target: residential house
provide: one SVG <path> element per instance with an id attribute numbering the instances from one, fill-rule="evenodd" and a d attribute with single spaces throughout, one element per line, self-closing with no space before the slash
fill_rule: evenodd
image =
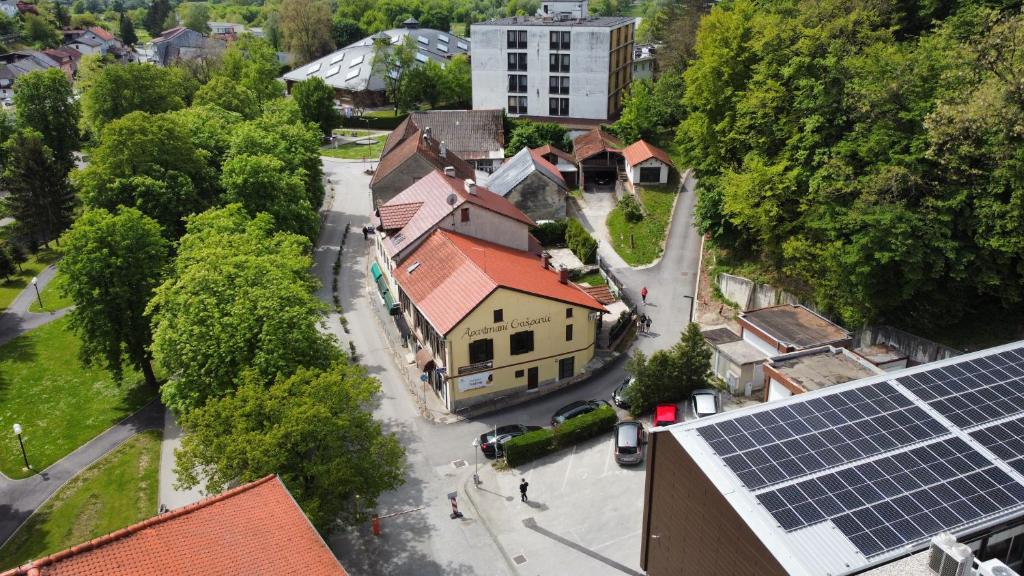
<path id="1" fill-rule="evenodd" d="M 29 72 L 54 68 L 61 68 L 61 64 L 45 53 L 33 50 L 20 50 L 0 55 L 0 97 L 3 101 L 4 105 L 9 106 L 12 100 L 14 91 L 14 84 L 19 77 Z"/>
<path id="2" fill-rule="evenodd" d="M 450 166 L 457 177 L 463 180 L 476 180 L 476 175 L 472 166 L 447 149 L 448 148 L 425 129 L 415 131 L 398 145 L 384 153 L 378 163 L 370 184 L 374 206 L 379 206 L 387 202 L 395 196 L 432 172 L 442 172 Z"/>
<path id="3" fill-rule="evenodd" d="M 577 137 L 573 143 L 575 159 L 580 171 L 579 186 L 585 188 L 588 179 L 592 178 L 597 182 L 605 181 L 610 182 L 615 180 L 623 167 L 622 144 L 618 139 L 608 134 L 599 127 L 591 130 Z"/>
<path id="4" fill-rule="evenodd" d="M 642 184 L 658 185 L 667 183 L 673 164 L 669 156 L 665 151 L 642 140 L 638 140 L 622 150 L 628 182 L 632 185 Z"/>
<path id="5" fill-rule="evenodd" d="M 570 154 L 558 148 L 549 145 L 545 145 L 541 147 L 534 149 L 540 156 L 556 167 L 570 189 L 577 187 L 578 173 L 578 169 L 575 158 Z"/>
<path id="6" fill-rule="evenodd" d="M 755 347 L 727 328 L 713 328 L 702 333 L 711 350 L 711 365 L 713 374 L 724 382 L 730 393 L 749 397 L 756 391 L 761 390 L 764 385 L 763 363 L 768 359 L 770 355 Z"/>
<path id="7" fill-rule="evenodd" d="M 801 305 L 781 305 L 742 312 L 738 320 L 742 339 L 770 356 L 829 345 L 847 348 L 852 345 L 852 335 L 842 327 Z"/>
<path id="8" fill-rule="evenodd" d="M 177 59 L 186 60 L 198 57 L 224 47 L 224 41 L 208 38 L 199 32 L 183 27 L 176 27 L 162 32 L 161 36 L 153 39 L 146 47 L 148 61 L 165 67 Z"/>
<path id="9" fill-rule="evenodd" d="M 554 17 L 562 15 L 578 19 L 587 17 L 589 10 L 589 4 L 588 0 L 547 0 L 542 2 L 535 15 L 542 17 Z"/>
<path id="10" fill-rule="evenodd" d="M 657 75 L 658 69 L 656 55 L 656 47 L 652 44 L 638 44 L 634 46 L 633 69 L 633 80 L 639 80 L 644 79 L 653 81 Z"/>
<path id="11" fill-rule="evenodd" d="M 764 401 L 769 402 L 784 399 L 796 394 L 800 394 L 884 373 L 885 372 L 858 355 L 844 348 L 837 348 L 833 346 L 825 346 L 776 356 L 767 360 L 764 366 Z"/>
<path id="12" fill-rule="evenodd" d="M 279 477 L 273 475 L 228 490 L 190 505 L 175 509 L 73 547 L 5 571 L 0 576 L 80 576 L 126 574 L 141 576 L 209 574 L 228 575 L 270 574 L 287 575 L 345 576 L 346 572 L 325 542 L 309 521 Z"/>
<path id="13" fill-rule="evenodd" d="M 82 54 L 73 48 L 67 46 L 55 49 L 47 49 L 42 51 L 48 56 L 55 61 L 66 75 L 71 82 L 77 73 L 78 65 L 81 58 Z"/>
<path id="14" fill-rule="evenodd" d="M 119 60 L 124 60 L 128 52 L 121 41 L 108 31 L 98 26 L 94 26 L 83 29 L 62 29 L 63 38 L 63 47 L 69 47 L 84 55 L 95 54 L 101 56 L 111 55 Z"/>
<path id="15" fill-rule="evenodd" d="M 505 157 L 504 144 L 504 118 L 501 110 L 435 110 L 412 112 L 387 138 L 382 154 L 386 154 L 419 130 L 446 145 L 446 148 L 478 170 L 489 173 L 499 166 Z"/>
<path id="16" fill-rule="evenodd" d="M 507 199 L 520 210 L 535 221 L 561 219 L 566 218 L 566 196 L 568 188 L 558 169 L 537 152 L 524 147 L 520 152 L 506 161 L 487 179 L 487 189 Z"/>

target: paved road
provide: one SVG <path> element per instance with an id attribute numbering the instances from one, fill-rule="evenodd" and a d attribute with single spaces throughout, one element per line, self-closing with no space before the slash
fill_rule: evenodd
<path id="1" fill-rule="evenodd" d="M 52 312 L 34 313 L 27 311 L 37 297 L 34 289 L 30 283 L 0 315 L 0 345 L 14 339 L 22 334 L 59 318 L 66 314 L 71 308 L 66 308 Z M 50 265 L 38 274 L 38 288 L 41 292 L 44 288 L 54 277 L 56 273 L 56 265 Z"/>
<path id="2" fill-rule="evenodd" d="M 140 431 L 163 428 L 163 406 L 155 399 L 139 411 L 102 433 L 38 474 L 22 480 L 12 480 L 0 475 L 0 545 L 8 539 L 27 518 L 65 483 L 85 468 Z"/>

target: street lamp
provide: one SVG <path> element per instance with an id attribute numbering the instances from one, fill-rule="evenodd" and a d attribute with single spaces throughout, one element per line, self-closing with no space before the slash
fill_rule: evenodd
<path id="1" fill-rule="evenodd" d="M 694 296 L 688 296 L 684 295 L 683 297 L 689 300 L 689 306 L 688 323 L 693 323 L 694 305 Z"/>
<path id="2" fill-rule="evenodd" d="M 18 439 L 21 450 L 23 457 L 26 469 L 31 470 L 32 468 L 28 461 L 23 442 L 22 437 L 22 428 L 20 424 L 16 423 L 13 426 L 13 430 Z"/>
<path id="3" fill-rule="evenodd" d="M 479 487 L 480 483 L 478 472 L 478 462 L 479 442 L 479 438 L 474 438 L 472 445 L 474 448 L 474 473 L 473 478 L 475 486 Z"/>
<path id="4" fill-rule="evenodd" d="M 33 277 L 31 282 L 35 290 L 39 304 L 39 305 L 42 310 L 43 306 L 41 299 L 41 296 L 38 287 L 38 277 Z"/>

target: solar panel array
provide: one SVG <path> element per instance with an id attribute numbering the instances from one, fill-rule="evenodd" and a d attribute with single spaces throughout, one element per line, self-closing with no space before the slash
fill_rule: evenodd
<path id="1" fill-rule="evenodd" d="M 884 382 L 777 408 L 699 428 L 698 432 L 749 489 L 757 489 L 884 452 L 917 441 L 924 441 L 946 432 L 945 427 L 889 384 Z"/>
<path id="2" fill-rule="evenodd" d="M 867 558 L 922 542 L 939 532 L 962 528 L 1024 507 L 1024 485 L 998 465 L 989 455 L 965 441 L 963 432 L 1016 471 L 1024 475 L 1024 346 L 894 378 L 905 391 L 887 381 L 810 396 L 757 412 L 696 427 L 696 431 L 782 528 L 790 533 L 828 520 Z M 941 414 L 953 427 L 926 411 L 925 404 Z"/>

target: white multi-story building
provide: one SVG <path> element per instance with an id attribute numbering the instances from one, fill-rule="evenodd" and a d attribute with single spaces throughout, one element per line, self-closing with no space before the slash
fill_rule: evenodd
<path id="1" fill-rule="evenodd" d="M 573 18 L 563 14 L 543 17 L 509 17 L 473 24 L 472 84 L 474 109 L 504 108 L 509 116 L 522 116 L 563 123 L 579 120 L 607 121 L 616 118 L 620 112 L 625 91 L 632 79 L 632 68 L 635 19 L 627 17 L 599 17 Z"/>
<path id="2" fill-rule="evenodd" d="M 562 14 L 568 14 L 574 18 L 586 18 L 588 15 L 588 0 L 550 0 L 548 1 L 542 1 L 540 6 L 537 11 L 537 16 L 544 16 Z"/>

